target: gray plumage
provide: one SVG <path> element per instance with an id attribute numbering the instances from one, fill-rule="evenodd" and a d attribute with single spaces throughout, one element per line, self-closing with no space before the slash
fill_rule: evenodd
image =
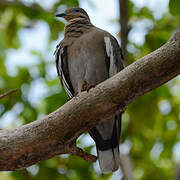
<path id="1" fill-rule="evenodd" d="M 65 37 L 57 47 L 55 52 L 56 60 L 56 65 L 59 76 L 62 84 L 66 91 L 67 95 L 71 98 L 80 92 L 87 89 L 88 87 L 96 85 L 108 78 L 111 77 L 123 69 L 123 59 L 121 50 L 116 39 L 111 35 L 107 32 L 96 27 L 92 25 L 89 18 L 87 14 L 83 9 L 79 8 L 71 8 L 62 13 L 64 14 L 57 15 L 61 17 L 63 16 L 68 22 L 65 28 Z M 89 131 L 91 137 L 95 140 L 97 149 L 98 157 L 101 169 L 103 173 L 113 172 L 117 170 L 119 166 L 119 147 L 121 124 L 121 114 L 113 118 L 106 120 L 95 127 Z"/>

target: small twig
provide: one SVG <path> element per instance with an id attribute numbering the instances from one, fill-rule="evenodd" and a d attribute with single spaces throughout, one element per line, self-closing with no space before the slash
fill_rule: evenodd
<path id="1" fill-rule="evenodd" d="M 11 90 L 10 90 L 0 95 L 0 99 L 4 99 L 3 98 L 10 95 L 18 90 L 18 88 L 16 88 Z"/>
<path id="2" fill-rule="evenodd" d="M 74 145 L 75 146 L 71 147 L 69 151 L 71 151 L 67 153 L 78 156 L 85 160 L 89 162 L 96 162 L 97 158 L 96 156 L 89 154 L 85 152 L 80 148 Z"/>

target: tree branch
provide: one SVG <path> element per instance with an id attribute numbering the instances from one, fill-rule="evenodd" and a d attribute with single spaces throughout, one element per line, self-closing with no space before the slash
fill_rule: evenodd
<path id="1" fill-rule="evenodd" d="M 180 164 L 177 164 L 175 170 L 175 175 L 174 180 L 180 180 Z"/>
<path id="2" fill-rule="evenodd" d="M 13 170 L 22 169 L 41 161 L 52 157 L 59 154 L 69 153 L 72 149 L 72 145 L 80 134 L 93 127 L 102 121 L 113 116 L 123 110 L 136 98 L 158 87 L 176 76 L 180 73 L 180 25 L 170 40 L 160 48 L 132 64 L 113 77 L 105 81 L 93 88 L 88 92 L 83 92 L 78 95 L 54 112 L 43 118 L 32 123 L 13 129 L 0 131 L 0 170 Z"/>
<path id="3" fill-rule="evenodd" d="M 133 169 L 131 160 L 129 156 L 121 153 L 120 156 L 120 166 L 123 173 L 123 176 L 124 180 L 134 180 L 133 173 Z"/>
<path id="4" fill-rule="evenodd" d="M 10 95 L 18 90 L 18 88 L 16 88 L 11 90 L 10 90 L 0 95 L 0 99 L 4 99 L 3 98 Z"/>
<path id="5" fill-rule="evenodd" d="M 126 49 L 128 37 L 129 30 L 128 27 L 128 0 L 119 0 L 119 6 L 120 14 L 120 18 L 121 34 L 121 46 L 123 54 L 126 60 L 126 53 L 127 53 Z"/>

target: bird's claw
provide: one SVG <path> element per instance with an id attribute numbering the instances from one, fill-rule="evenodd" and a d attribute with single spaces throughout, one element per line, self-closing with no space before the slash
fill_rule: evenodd
<path id="1" fill-rule="evenodd" d="M 90 89 L 95 87 L 95 85 L 88 85 L 86 90 L 87 90 L 88 93 Z"/>
<path id="2" fill-rule="evenodd" d="M 89 92 L 90 89 L 95 87 L 95 85 L 89 84 L 84 80 L 81 87 L 81 91 L 85 91 Z"/>

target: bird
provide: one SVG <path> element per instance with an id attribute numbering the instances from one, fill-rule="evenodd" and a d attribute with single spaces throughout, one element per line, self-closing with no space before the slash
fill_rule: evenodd
<path id="1" fill-rule="evenodd" d="M 123 61 L 123 56 L 122 51 L 115 37 L 108 32 L 97 27 L 92 24 L 90 19 L 87 13 L 84 9 L 77 7 L 68 8 L 64 11 L 60 13 L 56 14 L 56 17 L 60 17 L 65 19 L 67 23 L 64 29 L 64 38 L 56 47 L 55 53 L 56 66 L 58 75 L 60 79 L 61 83 L 65 90 L 67 95 L 71 99 L 79 93 L 83 91 L 88 91 L 96 85 L 113 76 L 124 68 Z M 95 127 L 89 130 L 88 132 L 96 144 L 97 154 L 101 171 L 106 174 L 118 170 L 120 161 L 120 155 L 119 148 L 121 128 L 121 120 L 122 112 L 112 118 L 107 119 L 100 123 Z"/>

